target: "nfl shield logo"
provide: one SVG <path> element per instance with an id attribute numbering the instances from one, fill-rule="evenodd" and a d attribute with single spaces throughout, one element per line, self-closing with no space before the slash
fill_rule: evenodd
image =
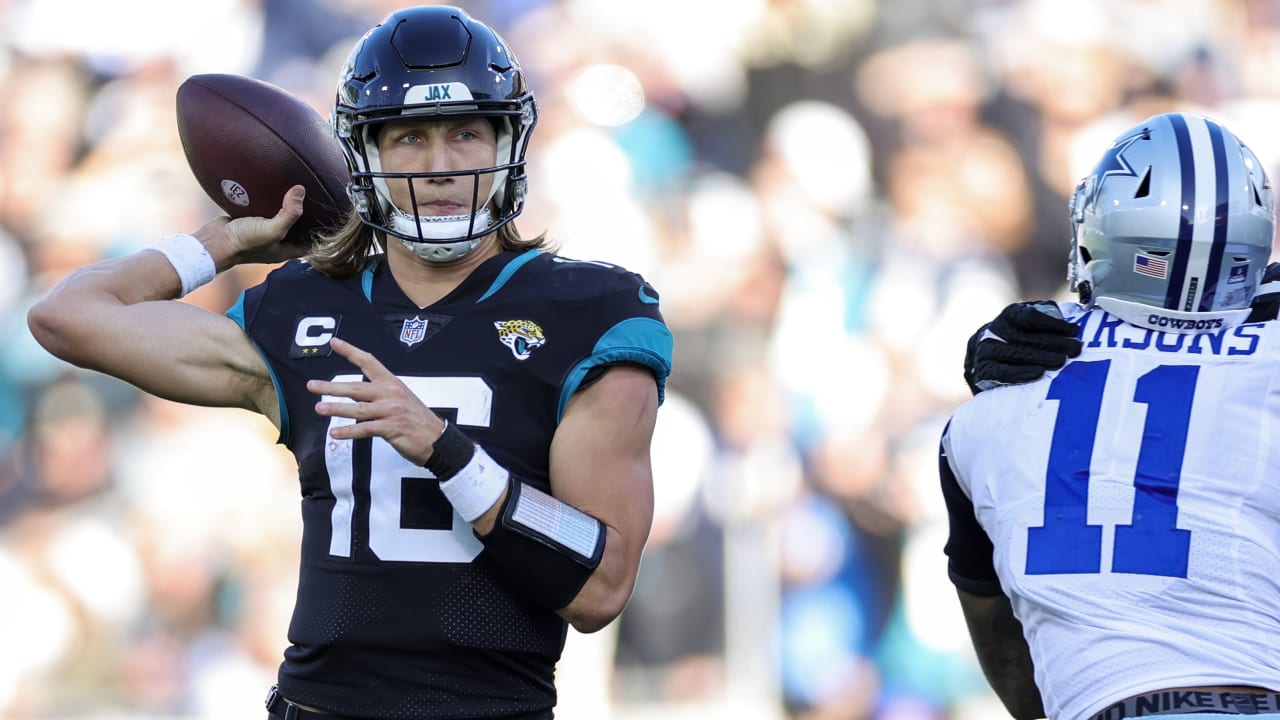
<path id="1" fill-rule="evenodd" d="M 420 342 L 424 339 L 427 325 L 427 320 L 416 316 L 409 319 L 405 319 L 402 326 L 399 337 L 400 341 L 410 347 Z"/>

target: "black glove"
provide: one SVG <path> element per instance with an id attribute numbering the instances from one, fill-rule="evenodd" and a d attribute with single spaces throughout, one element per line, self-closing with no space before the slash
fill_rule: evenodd
<path id="1" fill-rule="evenodd" d="M 1275 320 L 1280 310 L 1280 263 L 1270 263 L 1266 269 L 1260 285 L 1251 305 L 1251 313 L 1246 322 L 1253 323 Z"/>
<path id="2" fill-rule="evenodd" d="M 1081 342 L 1076 338 L 1079 328 L 1074 324 L 1064 320 L 1056 304 L 1048 301 L 1011 303 L 990 323 L 980 328 L 969 340 L 964 363 L 965 380 L 974 394 L 999 386 L 1032 382 L 1040 378 L 1046 370 L 1061 368 L 1068 360 L 1081 354 Z"/>

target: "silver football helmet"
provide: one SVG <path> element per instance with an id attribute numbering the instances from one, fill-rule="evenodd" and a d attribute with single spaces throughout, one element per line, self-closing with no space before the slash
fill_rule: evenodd
<path id="1" fill-rule="evenodd" d="M 1275 220 L 1275 201 L 1267 175 L 1254 153 L 1227 129 L 1212 119 L 1188 113 L 1165 113 L 1150 118 L 1119 136 L 1089 176 L 1076 187 L 1070 206 L 1073 233 L 1068 275 L 1073 289 L 1085 306 L 1095 305 L 1134 324 L 1158 330 L 1201 333 L 1243 322 L 1271 254 Z"/>

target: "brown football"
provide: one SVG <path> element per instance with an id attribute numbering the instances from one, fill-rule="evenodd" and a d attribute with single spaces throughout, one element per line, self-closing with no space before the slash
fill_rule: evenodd
<path id="1" fill-rule="evenodd" d="M 232 218 L 254 216 L 271 217 L 277 213 L 287 189 L 298 183 L 307 187 L 303 214 L 284 241 L 311 247 L 315 233 L 343 224 L 352 206 L 346 192 L 349 173 L 343 152 L 327 121 L 307 103 L 281 88 L 253 78 L 231 74 L 199 74 L 186 79 L 178 89 L 176 98 L 177 124 L 185 156 L 194 175 L 206 194 Z"/>

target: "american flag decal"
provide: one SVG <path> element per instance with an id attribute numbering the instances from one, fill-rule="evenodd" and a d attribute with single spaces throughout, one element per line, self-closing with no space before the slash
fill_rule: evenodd
<path id="1" fill-rule="evenodd" d="M 1134 265 L 1133 269 L 1136 273 L 1160 279 L 1166 279 L 1168 275 L 1168 265 L 1166 260 L 1148 255 L 1140 254 L 1136 254 L 1134 260 Z"/>

